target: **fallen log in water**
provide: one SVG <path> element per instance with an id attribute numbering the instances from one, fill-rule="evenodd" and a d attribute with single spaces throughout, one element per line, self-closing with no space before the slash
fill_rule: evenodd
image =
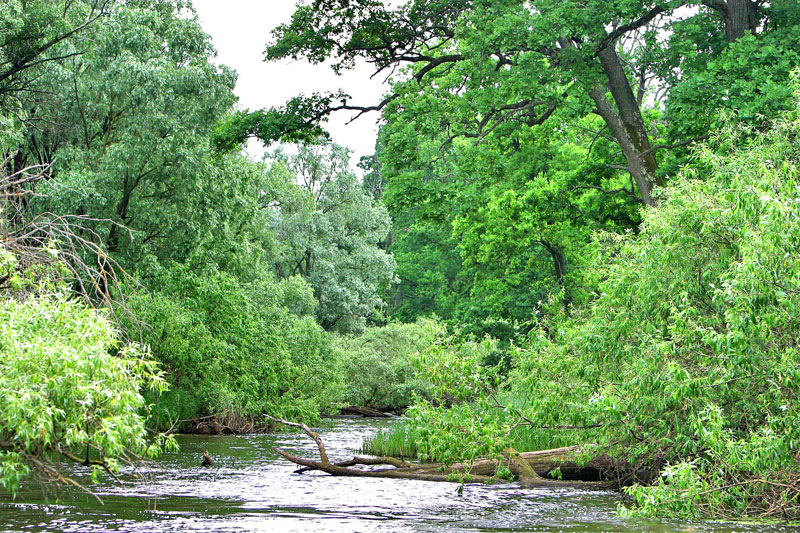
<path id="1" fill-rule="evenodd" d="M 301 429 L 316 442 L 320 456 L 319 461 L 299 457 L 277 448 L 272 449 L 289 461 L 301 467 L 296 473 L 317 470 L 336 476 L 365 477 L 424 480 L 429 481 L 453 481 L 453 475 L 469 473 L 469 482 L 496 482 L 495 474 L 501 466 L 505 466 L 519 483 L 527 487 L 559 486 L 605 488 L 616 486 L 616 482 L 604 479 L 604 474 L 612 469 L 613 463 L 606 457 L 600 457 L 580 466 L 575 460 L 575 455 L 579 448 L 575 446 L 555 449 L 520 453 L 510 449 L 503 452 L 503 459 L 479 459 L 468 466 L 461 464 L 445 465 L 441 463 L 414 463 L 391 457 L 354 457 L 350 460 L 334 463 L 330 462 L 321 437 L 304 424 L 295 423 L 265 415 L 271 421 Z M 557 468 L 560 472 L 560 479 L 556 480 L 549 477 Z M 387 466 L 382 469 L 363 469 L 358 466 Z"/>
<path id="2" fill-rule="evenodd" d="M 354 415 L 361 416 L 367 418 L 385 418 L 391 416 L 386 413 L 379 410 L 368 407 L 349 406 L 341 409 L 340 413 L 344 415 Z"/>

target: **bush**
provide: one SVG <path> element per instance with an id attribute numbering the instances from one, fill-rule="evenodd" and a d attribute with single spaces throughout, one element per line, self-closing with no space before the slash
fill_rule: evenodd
<path id="1" fill-rule="evenodd" d="M 115 331 L 104 314 L 62 295 L 41 295 L 22 301 L 0 298 L 0 442 L 0 485 L 14 494 L 25 476 L 37 473 L 50 480 L 66 482 L 58 467 L 58 462 L 65 460 L 91 464 L 96 469 L 116 470 L 118 458 L 130 452 L 154 457 L 160 448 L 159 443 L 148 442 L 145 429 L 147 409 L 142 390 L 163 391 L 166 386 L 154 362 L 148 360 L 137 345 L 122 346 Z"/>
<path id="2" fill-rule="evenodd" d="M 397 411 L 408 407 L 416 397 L 426 398 L 429 393 L 429 383 L 418 377 L 414 367 L 412 357 L 418 352 L 426 349 L 434 343 L 439 326 L 434 319 L 418 319 L 416 323 L 407 324 L 391 323 L 383 327 L 368 328 L 362 335 L 350 337 L 340 337 L 336 343 L 341 351 L 346 384 L 345 401 L 352 405 L 368 407 L 382 410 Z"/>
<path id="3" fill-rule="evenodd" d="M 159 409 L 154 418 L 155 426 L 167 427 L 177 420 L 212 415 L 235 414 L 237 418 L 258 422 L 264 413 L 286 418 L 313 419 L 341 397 L 341 375 L 331 338 L 314 320 L 313 315 L 299 316 L 289 310 L 314 312 L 314 301 L 310 286 L 295 277 L 278 283 L 268 273 L 259 281 L 244 283 L 232 276 L 215 271 L 199 274 L 184 265 L 159 271 L 155 285 L 159 290 L 151 294 L 139 292 L 127 298 L 136 320 L 145 325 L 141 329 L 142 339 L 164 365 L 172 389 L 158 399 Z M 136 330 L 136 323 L 129 319 L 128 330 Z"/>
<path id="4" fill-rule="evenodd" d="M 800 122 L 795 115 L 763 132 L 727 131 L 720 135 L 664 194 L 658 208 L 646 210 L 640 235 L 607 239 L 596 272 L 601 279 L 594 304 L 573 317 L 559 319 L 534 335 L 513 378 L 519 392 L 531 397 L 527 416 L 541 424 L 602 424 L 603 429 L 584 440 L 629 461 L 641 482 L 656 484 L 629 488 L 637 513 L 720 516 L 767 515 L 800 518 L 800 407 L 797 400 L 800 389 L 800 221 Z"/>

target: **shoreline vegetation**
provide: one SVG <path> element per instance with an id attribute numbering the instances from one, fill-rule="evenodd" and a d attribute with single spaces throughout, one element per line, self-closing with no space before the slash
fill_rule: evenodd
<path id="1" fill-rule="evenodd" d="M 80 485 L 63 465 L 88 469 L 94 480 L 174 448 L 176 430 L 212 434 L 295 427 L 318 442 L 319 460 L 278 452 L 298 465 L 338 475 L 365 475 L 461 481 L 516 479 L 526 484 L 592 482 L 619 487 L 627 497 L 620 516 L 800 520 L 800 8 L 795 0 L 556 1 L 414 0 L 390 8 L 381 2 L 309 0 L 274 31 L 265 54 L 267 60 L 302 59 L 344 70 L 363 60 L 390 76 L 384 102 L 367 106 L 340 92 L 299 95 L 276 109 L 241 110 L 234 94 L 237 73 L 215 61 L 216 52 L 188 0 L 6 0 L 0 4 L 0 490 L 15 495 L 25 483 Z M 404 419 L 363 445 L 364 458 L 332 465 L 312 424 L 339 412 L 367 415 L 403 412 Z M 323 126 L 329 114 L 375 112 L 381 124 L 374 155 L 352 165 L 348 149 L 332 143 Z M 282 145 L 255 162 L 243 150 L 250 139 Z M 382 471 L 366 475 L 359 467 L 378 462 Z"/>
<path id="2" fill-rule="evenodd" d="M 355 457 L 347 461 L 332 463 L 328 458 L 323 439 L 306 425 L 269 417 L 272 422 L 300 429 L 317 444 L 320 457 L 319 461 L 299 457 L 278 448 L 273 448 L 280 456 L 302 467 L 295 474 L 319 470 L 335 476 L 384 478 L 450 482 L 455 481 L 468 482 L 491 483 L 501 480 L 513 480 L 525 487 L 578 487 L 604 489 L 618 486 L 617 480 L 604 480 L 604 472 L 608 470 L 611 463 L 608 457 L 598 457 L 580 464 L 572 459 L 579 453 L 578 447 L 570 447 L 521 453 L 508 447 L 498 458 L 475 458 L 467 463 L 447 464 L 433 461 L 414 463 L 408 462 L 402 456 L 398 458 L 390 456 Z M 363 466 L 391 467 L 363 470 Z"/>

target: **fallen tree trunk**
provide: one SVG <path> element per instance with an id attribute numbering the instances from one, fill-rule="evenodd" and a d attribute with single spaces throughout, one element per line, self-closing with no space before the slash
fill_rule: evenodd
<path id="1" fill-rule="evenodd" d="M 362 416 L 366 418 L 380 418 L 389 417 L 390 415 L 386 413 L 379 410 L 368 407 L 350 406 L 341 409 L 340 413 L 344 415 L 353 415 Z"/>
<path id="2" fill-rule="evenodd" d="M 580 466 L 575 460 L 575 455 L 579 448 L 575 446 L 555 449 L 520 453 L 510 449 L 503 452 L 503 459 L 479 459 L 468 465 L 461 464 L 445 465 L 441 463 L 414 463 L 391 457 L 354 457 L 350 460 L 334 463 L 330 462 L 321 437 L 304 424 L 295 423 L 265 415 L 269 420 L 301 429 L 316 442 L 321 460 L 317 461 L 296 456 L 278 448 L 272 448 L 277 453 L 289 461 L 302 467 L 294 473 L 318 470 L 336 476 L 411 479 L 431 481 L 452 481 L 467 473 L 469 482 L 493 482 L 500 466 L 505 466 L 519 483 L 527 487 L 570 486 L 605 488 L 616 486 L 617 482 L 606 480 L 604 474 L 612 469 L 613 463 L 606 457 L 600 457 Z M 560 479 L 547 478 L 556 469 L 560 469 Z M 359 466 L 387 466 L 381 469 L 364 469 Z"/>

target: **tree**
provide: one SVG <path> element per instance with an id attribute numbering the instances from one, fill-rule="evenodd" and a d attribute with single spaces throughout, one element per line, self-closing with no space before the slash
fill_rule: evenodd
<path id="1" fill-rule="evenodd" d="M 107 312 L 95 309 L 68 292 L 66 282 L 82 276 L 92 279 L 93 268 L 80 260 L 81 252 L 94 253 L 96 261 L 107 257 L 102 251 L 74 234 L 76 221 L 57 217 L 38 217 L 28 221 L 29 212 L 17 210 L 12 201 L 29 200 L 31 184 L 44 179 L 44 172 L 36 167 L 7 174 L 8 157 L 0 166 L 0 392 L 0 486 L 14 495 L 23 480 L 32 475 L 49 482 L 70 484 L 87 490 L 61 469 L 65 461 L 93 468 L 93 480 L 102 469 L 113 474 L 121 461 L 129 461 L 138 455 L 152 457 L 166 444 L 173 444 L 171 440 L 149 439 L 145 426 L 149 407 L 144 398 L 145 389 L 162 392 L 167 386 L 157 365 L 140 345 L 122 342 Z"/>
<path id="2" fill-rule="evenodd" d="M 717 107 L 736 113 L 741 121 L 759 122 L 759 113 L 779 112 L 791 101 L 786 79 L 800 58 L 795 51 L 797 11 L 790 3 L 665 1 L 559 2 L 544 0 L 526 4 L 495 0 L 447 2 L 410 2 L 394 10 L 372 0 L 319 1 L 298 8 L 291 22 L 279 27 L 267 52 L 267 59 L 305 58 L 313 62 L 332 60 L 334 70 L 350 68 L 358 58 L 373 64 L 378 72 L 392 72 L 392 91 L 376 106 L 354 105 L 345 94 L 318 94 L 290 101 L 284 109 L 252 116 L 252 133 L 269 142 L 288 124 L 306 124 L 305 133 L 317 135 L 320 122 L 331 112 L 381 110 L 385 121 L 379 142 L 379 168 L 384 200 L 396 221 L 391 248 L 398 256 L 401 282 L 388 298 L 407 314 L 418 294 L 423 308 L 476 321 L 497 313 L 529 318 L 540 300 L 567 287 L 564 302 L 583 291 L 577 269 L 593 229 L 620 231 L 634 228 L 639 217 L 631 201 L 654 206 L 653 189 L 686 162 L 689 146 L 729 119 Z M 466 265 L 452 269 L 448 261 L 433 265 L 418 253 L 428 245 L 404 248 L 424 228 L 446 257 L 459 253 Z M 572 146 L 572 158 L 551 162 L 564 144 Z M 748 18 L 758 21 L 742 33 L 740 22 Z M 459 301 L 461 311 L 447 303 L 446 294 Z M 431 266 L 419 276 L 422 264 Z"/>
<path id="3" fill-rule="evenodd" d="M 447 319 L 455 319 L 481 335 L 489 329 L 495 335 L 506 336 L 489 324 L 497 319 L 525 324 L 543 311 L 552 292 L 566 305 L 583 301 L 586 293 L 580 267 L 594 229 L 621 231 L 636 228 L 639 204 L 629 182 L 605 164 L 614 142 L 594 134 L 600 118 L 588 116 L 574 126 L 552 134 L 545 125 L 517 129 L 514 137 L 499 135 L 478 144 L 463 140 L 454 140 L 447 149 L 441 149 L 441 136 L 421 140 L 419 122 L 406 122 L 404 113 L 395 113 L 392 102 L 387 108 L 381 138 L 385 146 L 380 169 L 385 188 L 383 198 L 395 221 L 391 250 L 397 259 L 400 282 L 388 296 L 400 318 L 433 312 Z M 437 124 L 447 113 L 438 109 L 427 114 L 426 121 Z"/>
<path id="4" fill-rule="evenodd" d="M 768 4 L 749 0 L 710 1 L 672 0 L 645 2 L 627 0 L 582 2 L 542 0 L 527 4 L 503 0 L 413 1 L 393 10 L 374 0 L 318 0 L 297 9 L 290 23 L 278 27 L 266 58 L 304 57 L 316 64 L 331 58 L 334 70 L 351 68 L 358 57 L 373 63 L 379 72 L 409 65 L 408 78 L 395 81 L 391 95 L 375 106 L 353 105 L 345 93 L 318 95 L 293 100 L 283 109 L 284 115 L 301 116 L 290 126 L 304 125 L 316 132 L 320 120 L 335 110 L 377 111 L 398 100 L 404 105 L 422 95 L 451 103 L 453 118 L 440 126 L 449 136 L 482 140 L 493 134 L 502 123 L 523 126 L 548 123 L 552 129 L 558 126 L 551 118 L 558 107 L 597 113 L 619 149 L 625 164 L 617 165 L 631 176 L 644 205 L 654 205 L 653 187 L 663 182 L 656 153 L 691 143 L 694 139 L 657 139 L 643 111 L 649 88 L 663 83 L 653 58 L 662 46 L 660 35 L 668 34 L 683 19 L 680 9 L 714 14 L 694 21 L 703 23 L 701 37 L 723 35 L 731 43 L 750 33 L 758 40 L 764 35 L 783 34 L 773 45 L 789 51 L 797 44 L 788 35 L 798 22 L 789 2 L 779 0 Z M 251 123 L 249 133 L 270 141 L 282 135 L 274 110 Z M 690 78 L 696 73 L 685 69 L 681 76 Z M 735 80 L 718 80 L 726 87 Z M 716 55 L 727 47 L 715 47 Z"/>
<path id="5" fill-rule="evenodd" d="M 341 376 L 333 339 L 313 320 L 316 304 L 311 287 L 298 277 L 278 281 L 268 270 L 252 281 L 245 281 L 209 265 L 189 264 L 153 269 L 150 285 L 158 288 L 150 291 L 128 287 L 128 305 L 134 313 L 124 316 L 127 331 L 140 332 L 142 341 L 150 346 L 155 356 L 161 361 L 172 389 L 156 398 L 159 404 L 152 421 L 159 428 L 168 429 L 175 421 L 217 415 L 217 421 L 234 431 L 251 430 L 258 425 L 264 412 L 312 420 L 340 397 Z"/>
<path id="6" fill-rule="evenodd" d="M 362 334 L 355 336 L 338 336 L 337 344 L 342 353 L 342 365 L 345 376 L 346 388 L 344 398 L 349 405 L 377 409 L 381 411 L 400 411 L 408 407 L 417 400 L 428 396 L 429 384 L 418 376 L 415 371 L 412 358 L 419 352 L 424 350 L 436 340 L 437 331 L 441 327 L 435 320 L 421 319 L 411 324 L 392 323 L 379 327 L 367 328 Z"/>
<path id="7" fill-rule="evenodd" d="M 129 265 L 150 255 L 162 259 L 185 260 L 202 235 L 204 225 L 215 218 L 214 198 L 226 187 L 220 171 L 228 165 L 214 161 L 208 139 L 214 124 L 233 103 L 233 73 L 212 63 L 213 51 L 208 38 L 195 19 L 184 16 L 180 2 L 138 2 L 118 6 L 110 17 L 91 28 L 92 50 L 59 63 L 43 74 L 39 83 L 46 92 L 29 116 L 38 126 L 29 130 L 16 163 L 56 161 L 48 186 L 40 192 L 51 193 L 49 203 L 39 202 L 39 209 L 86 216 L 96 220 L 93 228 L 104 248 Z"/>
<path id="8" fill-rule="evenodd" d="M 359 331 L 381 306 L 380 290 L 392 282 L 395 262 L 379 245 L 388 235 L 390 220 L 384 207 L 371 197 L 348 167 L 347 153 L 342 147 L 319 148 L 301 146 L 297 155 L 289 158 L 279 155 L 277 165 L 288 164 L 300 185 L 296 194 L 282 200 L 276 208 L 273 227 L 283 244 L 276 267 L 281 278 L 299 274 L 310 283 L 319 302 L 317 318 L 325 328 L 346 331 Z"/>
<path id="9" fill-rule="evenodd" d="M 13 95 L 31 89 L 29 72 L 49 62 L 59 62 L 85 52 L 90 44 L 80 40 L 91 26 L 110 13 L 115 0 L 48 1 L 44 0 L 23 1 L 19 0 L 9 0 L 0 7 L 0 27 L 4 28 L 0 41 L 0 103 L 6 106 Z"/>
<path id="10" fill-rule="evenodd" d="M 28 115 L 35 106 L 34 102 L 43 94 L 43 88 L 39 83 L 42 74 L 53 66 L 72 57 L 76 57 L 91 48 L 91 41 L 85 35 L 108 14 L 114 5 L 114 0 L 91 0 L 63 1 L 35 0 L 31 1 L 9 0 L 0 5 L 0 86 L 0 153 L 4 157 L 18 148 L 26 127 L 36 123 Z M 28 165 L 24 163 L 16 165 L 13 171 L 20 171 Z"/>

